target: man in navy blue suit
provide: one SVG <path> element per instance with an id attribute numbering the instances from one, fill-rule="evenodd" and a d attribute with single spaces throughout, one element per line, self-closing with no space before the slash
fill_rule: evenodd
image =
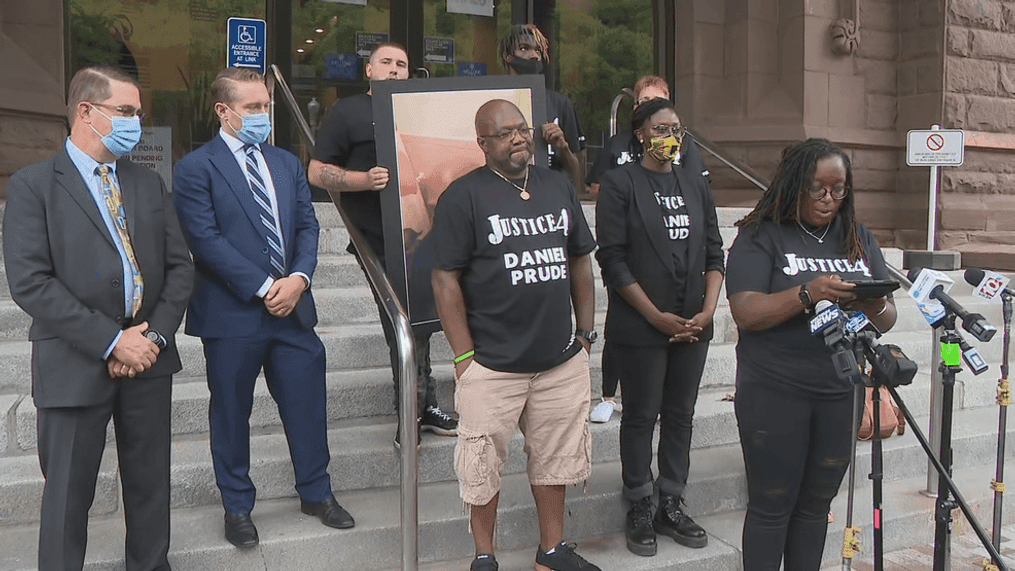
<path id="1" fill-rule="evenodd" d="M 210 438 L 215 474 L 225 508 L 225 538 L 238 547 L 251 547 L 259 542 L 251 516 L 256 490 L 249 476 L 249 424 L 255 379 L 263 368 L 268 388 L 277 405 L 289 444 L 303 513 L 319 517 L 326 526 L 352 528 L 355 520 L 337 502 L 331 490 L 325 402 L 325 348 L 313 329 L 318 320 L 310 288 L 316 263 L 319 227 L 302 165 L 293 154 L 264 143 L 270 131 L 270 98 L 261 74 L 251 69 L 229 68 L 219 73 L 211 86 L 211 97 L 222 128 L 214 139 L 177 162 L 174 179 L 175 203 L 185 236 L 194 255 L 196 271 L 194 294 L 187 313 L 186 334 L 202 337 L 210 392 Z"/>

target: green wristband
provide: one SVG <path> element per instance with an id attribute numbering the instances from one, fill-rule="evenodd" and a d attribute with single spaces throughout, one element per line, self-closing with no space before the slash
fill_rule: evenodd
<path id="1" fill-rule="evenodd" d="M 474 356 L 475 350 L 469 350 L 469 351 L 459 356 L 454 358 L 454 363 L 457 364 L 469 358 Z"/>

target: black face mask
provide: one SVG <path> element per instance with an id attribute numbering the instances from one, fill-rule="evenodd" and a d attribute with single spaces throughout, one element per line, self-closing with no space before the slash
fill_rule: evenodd
<path id="1" fill-rule="evenodd" d="M 531 75 L 540 74 L 545 70 L 542 62 L 538 60 L 525 59 L 516 57 L 513 57 L 511 62 L 508 64 L 514 71 L 520 75 Z"/>

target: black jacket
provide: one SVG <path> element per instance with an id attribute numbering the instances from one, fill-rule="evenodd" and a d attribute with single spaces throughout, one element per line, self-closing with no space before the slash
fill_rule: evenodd
<path id="1" fill-rule="evenodd" d="M 649 346 L 669 344 L 668 337 L 654 328 L 642 315 L 615 291 L 637 281 L 657 308 L 668 311 L 682 301 L 684 317 L 691 317 L 702 310 L 705 294 L 705 272 L 711 270 L 724 271 L 724 257 L 713 196 L 704 177 L 689 178 L 677 170 L 676 179 L 691 220 L 686 267 L 685 291 L 676 291 L 676 269 L 671 253 L 670 243 L 660 210 L 643 167 L 636 163 L 630 163 L 604 173 L 597 202 L 596 225 L 599 248 L 596 255 L 609 293 L 609 304 L 605 332 L 607 338 L 626 345 Z M 701 342 L 712 339 L 713 329 L 710 325 L 698 335 Z"/>

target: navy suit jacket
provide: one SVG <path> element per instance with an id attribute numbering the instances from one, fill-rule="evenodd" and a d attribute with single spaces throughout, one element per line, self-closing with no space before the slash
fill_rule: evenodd
<path id="1" fill-rule="evenodd" d="M 219 134 L 212 140 L 184 157 L 176 164 L 174 172 L 174 201 L 183 231 L 194 257 L 196 271 L 194 293 L 187 314 L 186 333 L 205 338 L 240 337 L 251 336 L 279 319 L 269 314 L 257 292 L 272 271 L 259 209 L 254 200 L 248 180 L 228 146 Z M 260 147 L 275 189 L 285 252 L 286 273 L 301 272 L 312 278 L 316 266 L 319 228 L 311 200 L 311 193 L 302 164 L 292 153 L 263 143 Z M 294 310 L 303 328 L 310 329 L 317 324 L 317 316 L 312 294 L 308 288 Z"/>

